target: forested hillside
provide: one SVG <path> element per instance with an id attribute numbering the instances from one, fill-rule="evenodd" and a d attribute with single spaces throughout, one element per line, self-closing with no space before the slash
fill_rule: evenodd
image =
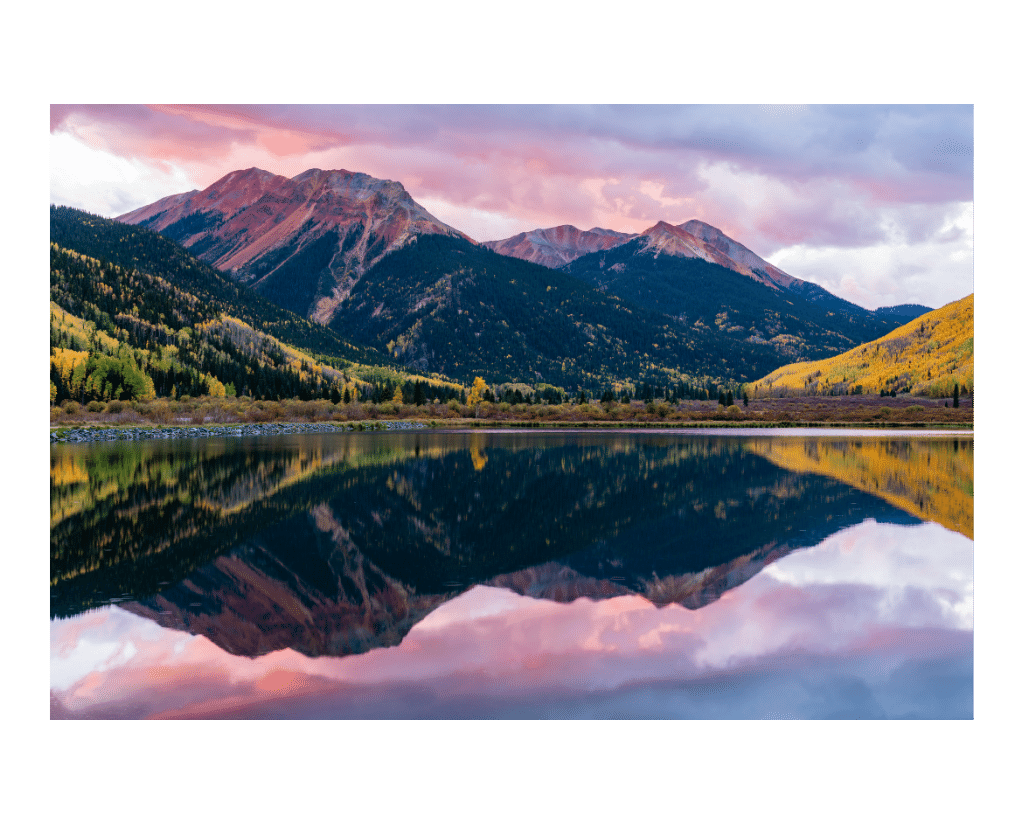
<path id="1" fill-rule="evenodd" d="M 377 350 L 354 344 L 343 336 L 317 323 L 305 319 L 227 277 L 212 267 L 200 261 L 179 245 L 155 232 L 93 215 L 66 206 L 50 206 L 50 239 L 52 244 L 125 268 L 153 274 L 195 297 L 204 308 L 208 318 L 223 314 L 234 317 L 283 342 L 333 360 L 334 365 L 344 368 L 346 360 L 368 365 L 391 366 L 390 359 Z"/>
<path id="2" fill-rule="evenodd" d="M 643 381 L 663 385 L 683 380 L 712 379 L 719 382 L 744 381 L 785 361 L 774 349 L 727 338 L 706 329 L 683 326 L 673 319 L 601 293 L 574 277 L 449 237 L 421 236 L 413 243 L 388 255 L 359 280 L 348 299 L 341 304 L 332 326 L 365 344 L 386 347 L 399 364 L 443 373 L 466 382 L 479 374 L 491 382 L 551 383 L 572 390 L 600 391 L 612 384 Z"/>
<path id="3" fill-rule="evenodd" d="M 141 267 L 120 265 L 51 243 L 50 370 L 52 403 L 67 401 L 143 400 L 156 397 L 247 395 L 269 399 L 285 398 L 345 400 L 389 396 L 404 384 L 408 393 L 419 383 L 421 394 L 444 399 L 462 397 L 463 387 L 436 378 L 414 377 L 383 363 L 382 356 L 282 310 L 191 259 L 184 251 L 155 234 L 68 210 L 50 210 L 58 225 L 54 235 L 83 247 L 114 250 L 121 259 L 138 261 Z M 266 328 L 279 330 L 293 339 L 324 343 L 329 355 L 315 355 L 267 334 Z M 350 356 L 365 353 L 379 365 L 354 362 Z M 142 265 L 160 275 L 141 270 Z"/>
<path id="4" fill-rule="evenodd" d="M 884 394 L 909 393 L 936 398 L 951 397 L 962 392 L 973 393 L 974 294 L 930 312 L 878 339 L 827 360 L 796 363 L 778 369 L 756 382 L 754 389 L 759 395 L 798 394 Z"/>
<path id="5" fill-rule="evenodd" d="M 778 365 L 802 358 L 829 356 L 846 351 L 854 345 L 876 337 L 895 327 L 898 321 L 874 317 L 872 313 L 820 291 L 831 300 L 808 300 L 793 292 L 778 291 L 723 266 L 695 258 L 652 253 L 639 238 L 609 250 L 584 255 L 561 270 L 608 293 L 651 310 L 677 318 L 684 328 L 705 332 L 724 349 L 729 343 L 763 347 L 762 361 L 774 359 Z"/>

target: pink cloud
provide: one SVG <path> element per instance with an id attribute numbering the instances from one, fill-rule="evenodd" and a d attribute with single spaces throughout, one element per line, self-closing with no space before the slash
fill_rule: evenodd
<path id="1" fill-rule="evenodd" d="M 538 228 L 567 224 L 639 233 L 661 219 L 676 225 L 692 218 L 707 221 L 766 259 L 789 248 L 860 249 L 906 241 L 916 248 L 902 254 L 920 269 L 932 268 L 935 242 L 949 243 L 948 264 L 933 276 L 935 296 L 921 295 L 921 285 L 896 272 L 891 291 L 895 301 L 938 304 L 973 292 L 972 238 L 961 231 L 955 243 L 943 235 L 943 217 L 973 198 L 973 109 L 969 106 L 821 106 L 799 107 L 715 106 L 227 106 L 198 105 L 100 106 L 51 106 L 51 133 L 68 135 L 98 151 L 146 165 L 154 175 L 133 168 L 130 180 L 110 167 L 93 183 L 75 179 L 76 163 L 53 166 L 51 199 L 112 217 L 187 188 L 205 188 L 229 172 L 255 166 L 290 178 L 310 168 L 342 168 L 400 182 L 441 220 L 479 240 L 493 240 Z M 849 272 L 822 259 L 814 268 L 788 272 L 836 291 Z M 851 288 L 839 294 L 854 299 L 865 290 Z M 889 300 L 873 291 L 872 302 Z"/>

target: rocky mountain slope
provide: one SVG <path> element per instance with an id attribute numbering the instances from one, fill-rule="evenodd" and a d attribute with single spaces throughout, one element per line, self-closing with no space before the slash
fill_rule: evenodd
<path id="1" fill-rule="evenodd" d="M 696 219 L 674 226 L 662 220 L 639 235 L 630 235 L 597 228 L 583 234 L 571 227 L 533 230 L 508 239 L 483 244 L 500 253 L 532 261 L 554 268 L 563 268 L 584 255 L 621 246 L 638 237 L 644 240 L 640 248 L 654 257 L 661 255 L 698 260 L 716 264 L 748 277 L 777 292 L 797 295 L 809 302 L 823 304 L 830 310 L 890 320 L 897 319 L 908 320 L 901 312 L 912 307 L 894 307 L 896 313 L 874 313 L 832 294 L 816 284 L 793 277 L 765 260 L 715 227 Z"/>
<path id="2" fill-rule="evenodd" d="M 768 349 L 783 362 L 832 356 L 896 327 L 897 320 L 877 318 L 859 306 L 845 312 L 838 297 L 830 305 L 782 288 L 765 274 L 737 271 L 737 265 L 728 265 L 723 253 L 681 228 L 659 223 L 636 238 L 614 248 L 585 255 L 560 268 L 565 273 L 635 305 L 671 316 L 686 328 L 711 332 L 717 340 L 728 339 Z"/>
<path id="3" fill-rule="evenodd" d="M 240 280 L 291 311 L 326 325 L 362 274 L 390 252 L 405 245 L 417 236 L 435 234 L 470 239 L 435 218 L 414 201 L 400 183 L 342 170 L 311 169 L 290 179 L 255 168 L 228 174 L 204 190 L 171 196 L 117 218 L 122 222 L 150 228 L 178 242 L 202 260 Z"/>
<path id="4" fill-rule="evenodd" d="M 343 170 L 310 170 L 290 179 L 256 169 L 230 173 L 206 189 L 169 197 L 121 217 L 121 221 L 154 229 L 281 306 L 371 348 L 386 349 L 396 366 L 442 373 L 454 379 L 552 383 L 570 389 L 602 390 L 613 383 L 704 378 L 721 382 L 747 381 L 789 361 L 833 356 L 893 329 L 904 316 L 872 313 L 778 269 L 714 227 L 695 219 L 676 226 L 661 221 L 637 236 L 598 228 L 583 232 L 567 224 L 481 245 L 433 217 L 410 197 L 401 184 Z"/>
<path id="5" fill-rule="evenodd" d="M 505 240 L 484 242 L 483 245 L 501 254 L 533 262 L 551 268 L 557 268 L 584 254 L 613 247 L 633 238 L 635 234 L 622 233 L 596 227 L 583 232 L 570 224 L 556 227 L 521 233 Z"/>

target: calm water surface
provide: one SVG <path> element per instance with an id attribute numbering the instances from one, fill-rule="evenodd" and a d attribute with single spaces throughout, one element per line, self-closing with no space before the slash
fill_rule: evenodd
<path id="1" fill-rule="evenodd" d="M 51 446 L 51 718 L 973 718 L 973 437 L 842 432 L 777 434 L 440 432 L 424 431 Z"/>

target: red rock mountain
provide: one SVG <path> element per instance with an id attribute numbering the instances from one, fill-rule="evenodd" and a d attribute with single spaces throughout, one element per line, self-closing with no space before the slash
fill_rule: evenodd
<path id="1" fill-rule="evenodd" d="M 730 269 L 737 270 L 737 264 L 726 255 L 682 228 L 661 221 L 641 234 L 642 250 L 655 256 L 665 254 L 676 257 L 694 258 L 717 264 Z M 742 274 L 751 275 L 748 270 Z"/>
<path id="2" fill-rule="evenodd" d="M 485 242 L 481 244 L 501 254 L 530 261 L 555 269 L 585 254 L 614 247 L 634 238 L 636 234 L 626 234 L 596 227 L 588 231 L 582 231 L 571 225 L 562 226 L 525 232 L 504 240 Z"/>
<path id="3" fill-rule="evenodd" d="M 173 195 L 119 217 L 120 221 L 158 231 L 185 246 L 199 258 L 249 284 L 286 307 L 321 323 L 329 322 L 360 276 L 387 253 L 413 241 L 417 235 L 438 234 L 469 238 L 435 218 L 413 200 L 400 183 L 342 170 L 309 170 L 291 179 L 254 168 L 230 173 L 204 190 Z"/>
<path id="4" fill-rule="evenodd" d="M 736 271 L 753 277 L 766 285 L 790 289 L 799 281 L 761 258 L 741 244 L 727 236 L 718 229 L 698 220 L 691 220 L 677 227 L 688 232 L 709 247 L 714 249 L 726 256 L 735 265 L 729 266 Z"/>
<path id="5" fill-rule="evenodd" d="M 641 251 L 655 255 L 666 254 L 678 257 L 696 258 L 720 265 L 752 278 L 774 289 L 790 290 L 802 282 L 770 264 L 716 228 L 697 219 L 676 226 L 660 221 L 637 236 L 596 227 L 584 233 L 572 226 L 562 226 L 523 233 L 507 239 L 487 242 L 481 244 L 500 253 L 527 260 L 553 268 L 558 268 L 586 254 L 619 246 L 638 237 L 642 239 Z"/>

